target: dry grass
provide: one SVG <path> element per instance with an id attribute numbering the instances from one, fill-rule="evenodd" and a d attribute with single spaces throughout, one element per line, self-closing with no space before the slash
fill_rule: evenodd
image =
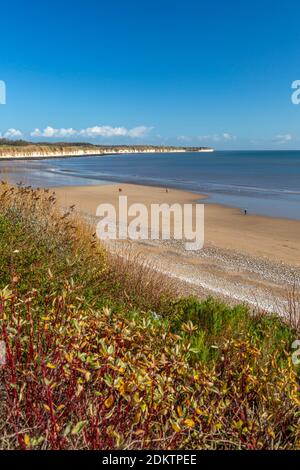
<path id="1" fill-rule="evenodd" d="M 159 312 L 162 307 L 162 303 L 166 303 L 175 298 L 178 288 L 176 280 L 160 272 L 155 263 L 146 258 L 143 254 L 129 244 L 123 244 L 116 249 L 108 254 L 108 263 L 114 274 L 116 282 L 121 285 L 124 291 L 124 295 L 128 298 L 135 298 L 144 309 L 151 308 L 156 311 Z"/>
<path id="2" fill-rule="evenodd" d="M 288 304 L 287 315 L 287 320 L 291 327 L 295 330 L 300 334 L 300 291 L 299 282 L 295 281 L 292 287 L 293 288 L 288 289 L 287 292 L 287 300 Z"/>

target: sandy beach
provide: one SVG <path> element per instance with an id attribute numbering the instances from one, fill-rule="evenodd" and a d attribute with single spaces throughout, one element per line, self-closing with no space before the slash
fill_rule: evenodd
<path id="1" fill-rule="evenodd" d="M 214 295 L 234 301 L 246 302 L 264 309 L 284 314 L 286 307 L 286 290 L 300 279 L 300 221 L 251 215 L 244 215 L 243 210 L 217 205 L 205 204 L 205 248 L 198 252 L 188 252 L 184 250 L 183 243 L 175 240 L 160 241 L 145 240 L 132 243 L 134 249 L 140 251 L 144 259 L 152 261 L 156 268 L 178 279 L 182 284 L 184 292 L 188 291 L 200 296 Z M 112 185 L 61 187 L 55 189 L 59 204 L 64 207 L 75 205 L 78 212 L 96 222 L 95 216 L 97 206 L 101 203 L 112 203 L 117 207 L 119 195 L 127 195 L 129 204 L 143 202 L 149 209 L 151 203 L 185 204 L 200 201 L 206 203 L 203 195 L 178 190 L 161 188 L 127 184 Z"/>

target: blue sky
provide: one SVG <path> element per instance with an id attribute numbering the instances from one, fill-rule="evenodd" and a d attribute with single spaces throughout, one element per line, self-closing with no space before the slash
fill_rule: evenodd
<path id="1" fill-rule="evenodd" d="M 22 137 L 33 140 L 75 140 L 105 143 L 145 143 L 187 145 L 211 145 L 219 149 L 285 149 L 300 148 L 300 107 L 291 103 L 292 82 L 300 78 L 300 5 L 299 1 L 265 0 L 240 1 L 164 0 L 141 1 L 64 0 L 1 2 L 0 53 L 0 80 L 5 81 L 7 89 L 7 104 L 0 106 L 0 131 L 3 136 Z"/>

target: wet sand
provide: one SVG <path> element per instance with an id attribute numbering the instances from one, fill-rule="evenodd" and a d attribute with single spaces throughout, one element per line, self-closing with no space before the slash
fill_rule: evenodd
<path id="1" fill-rule="evenodd" d="M 212 294 L 234 301 L 246 302 L 264 309 L 284 314 L 286 307 L 286 290 L 300 279 L 300 221 L 251 215 L 244 215 L 243 210 L 217 205 L 205 204 L 205 242 L 204 249 L 198 252 L 186 252 L 182 242 L 174 240 L 160 241 L 145 240 L 132 243 L 133 248 L 140 251 L 143 259 L 148 259 L 155 264 L 156 268 L 178 279 L 182 284 L 184 293 L 194 293 L 201 296 Z M 185 204 L 200 201 L 205 203 L 205 196 L 179 190 L 159 188 L 126 184 L 112 185 L 65 187 L 55 189 L 59 204 L 64 207 L 75 204 L 78 212 L 87 217 L 96 225 L 95 215 L 97 206 L 102 203 L 112 203 L 117 207 L 119 195 L 128 195 L 128 204 L 143 203 L 149 208 L 151 203 Z"/>

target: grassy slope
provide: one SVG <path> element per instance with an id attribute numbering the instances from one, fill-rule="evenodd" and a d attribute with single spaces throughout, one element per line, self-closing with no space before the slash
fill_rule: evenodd
<path id="1" fill-rule="evenodd" d="M 118 448 L 183 448 L 226 449 L 299 448 L 299 401 L 297 372 L 291 362 L 291 346 L 296 333 L 274 316 L 252 316 L 245 306 L 231 308 L 210 299 L 202 303 L 194 299 L 176 299 L 166 280 L 131 261 L 127 264 L 108 255 L 87 228 L 70 213 L 62 215 L 55 207 L 55 199 L 51 193 L 3 185 L 0 189 L 0 325 L 2 338 L 6 342 L 7 364 L 1 368 L 1 448 L 85 449 Z"/>

